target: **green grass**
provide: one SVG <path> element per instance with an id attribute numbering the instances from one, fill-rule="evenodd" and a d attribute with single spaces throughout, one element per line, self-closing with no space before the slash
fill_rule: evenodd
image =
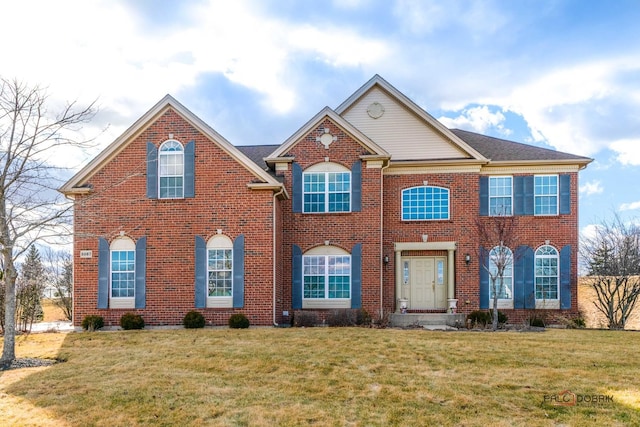
<path id="1" fill-rule="evenodd" d="M 15 425 L 183 425 L 256 425 L 260 426 L 329 425 L 440 425 L 481 426 L 488 424 L 509 426 L 602 425 L 640 425 L 640 382 L 636 350 L 640 347 L 640 333 L 584 330 L 548 330 L 544 332 L 434 332 L 415 330 L 340 328 L 317 328 L 295 329 L 253 328 L 246 330 L 217 329 L 181 330 L 157 330 L 33 335 L 18 338 L 18 357 L 56 357 L 67 361 L 48 368 L 33 368 L 1 373 L 0 412 Z M 613 395 L 613 402 L 562 407 L 544 403 L 544 395 L 555 395 L 567 389 L 579 395 Z"/>

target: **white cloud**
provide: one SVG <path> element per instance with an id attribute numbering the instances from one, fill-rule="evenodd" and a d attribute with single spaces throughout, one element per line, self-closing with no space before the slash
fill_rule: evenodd
<path id="1" fill-rule="evenodd" d="M 633 165 L 635 166 L 640 165 L 640 137 L 635 139 L 623 139 L 611 142 L 609 148 L 610 148 L 617 153 L 617 160 L 621 163 L 625 165 Z"/>
<path id="2" fill-rule="evenodd" d="M 633 127 L 629 127 L 630 120 L 625 129 L 618 116 L 623 110 L 628 116 L 640 114 L 640 88 L 621 79 L 620 75 L 625 73 L 632 74 L 640 73 L 640 56 L 628 56 L 623 58 L 613 58 L 597 61 L 580 63 L 573 66 L 550 71 L 513 89 L 508 95 L 498 97 L 488 96 L 480 101 L 484 103 L 499 105 L 522 116 L 528 124 L 535 140 L 547 142 L 558 150 L 588 156 L 608 147 L 620 153 L 620 160 L 624 163 L 640 162 L 630 158 L 630 152 L 638 152 L 629 145 L 631 138 L 624 134 L 637 134 Z M 620 103 L 625 108 L 617 108 Z"/>
<path id="3" fill-rule="evenodd" d="M 492 113 L 487 106 L 479 106 L 463 110 L 459 116 L 454 118 L 442 117 L 438 118 L 439 121 L 449 128 L 456 128 L 468 130 L 480 133 L 485 133 L 491 128 L 495 128 L 505 135 L 509 135 L 510 131 L 504 128 L 505 116 L 499 111 Z"/>
<path id="4" fill-rule="evenodd" d="M 640 209 L 640 201 L 635 201 L 637 202 L 625 203 L 621 204 L 619 208 L 620 211 L 636 210 Z"/>
<path id="5" fill-rule="evenodd" d="M 592 180 L 594 181 L 587 182 L 580 186 L 579 191 L 580 193 L 585 195 L 587 196 L 595 194 L 599 194 L 603 193 L 604 190 L 600 181 L 598 180 Z"/>

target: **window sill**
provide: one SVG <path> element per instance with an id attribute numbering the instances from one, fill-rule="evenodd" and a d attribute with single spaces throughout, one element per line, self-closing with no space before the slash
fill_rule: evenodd
<path id="1" fill-rule="evenodd" d="M 131 309 L 135 308 L 135 297 L 111 297 L 109 303 L 109 308 L 114 309 Z"/>
<path id="2" fill-rule="evenodd" d="M 233 306 L 233 298 L 231 297 L 207 297 L 207 302 L 206 304 L 207 308 L 232 308 Z"/>
<path id="3" fill-rule="evenodd" d="M 513 309 L 514 307 L 513 299 L 498 299 L 497 304 L 497 308 L 500 309 Z M 489 299 L 489 308 L 493 310 L 493 299 Z"/>
<path id="4" fill-rule="evenodd" d="M 316 299 L 318 300 L 310 299 L 303 299 L 302 308 L 305 309 L 332 309 L 351 308 L 351 299 Z"/>
<path id="5" fill-rule="evenodd" d="M 535 308 L 538 309 L 560 309 L 560 301 L 558 300 L 536 300 L 535 303 Z"/>

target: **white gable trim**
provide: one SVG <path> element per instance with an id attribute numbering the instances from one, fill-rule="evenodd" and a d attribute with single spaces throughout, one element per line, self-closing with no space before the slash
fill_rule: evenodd
<path id="1" fill-rule="evenodd" d="M 329 107 L 325 107 L 310 120 L 291 136 L 270 155 L 266 160 L 273 160 L 282 156 L 294 146 L 306 135 L 321 123 L 325 118 L 329 118 L 334 123 L 358 142 L 362 146 L 374 154 L 382 156 L 388 159 L 390 156 L 388 152 L 370 139 Z"/>
<path id="2" fill-rule="evenodd" d="M 66 195 L 86 193 L 87 189 L 81 186 L 122 151 L 141 133 L 170 108 L 175 111 L 203 134 L 215 143 L 262 182 L 272 185 L 278 188 L 283 188 L 282 184 L 263 170 L 222 136 L 198 117 L 171 96 L 167 95 L 141 117 L 120 136 L 109 145 L 58 190 Z"/>

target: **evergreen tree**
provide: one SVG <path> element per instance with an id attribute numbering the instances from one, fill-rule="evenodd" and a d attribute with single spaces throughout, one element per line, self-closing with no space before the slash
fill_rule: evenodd
<path id="1" fill-rule="evenodd" d="M 21 269 L 21 274 L 17 283 L 17 290 L 16 294 L 17 298 L 17 322 L 21 327 L 22 330 L 30 330 L 33 322 L 42 320 L 43 316 L 43 312 L 41 302 L 42 293 L 45 287 L 46 277 L 46 272 L 39 253 L 36 247 L 32 245 L 29 250 Z"/>

